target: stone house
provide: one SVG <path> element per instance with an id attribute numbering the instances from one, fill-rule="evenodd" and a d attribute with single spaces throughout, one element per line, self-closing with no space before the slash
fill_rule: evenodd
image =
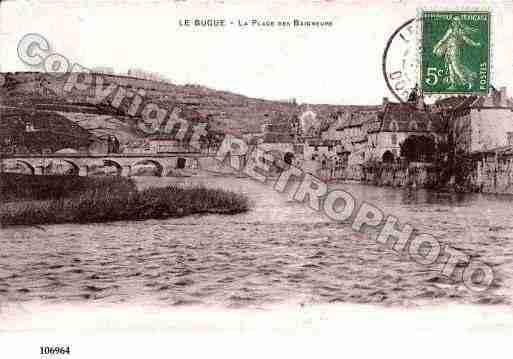
<path id="1" fill-rule="evenodd" d="M 327 130 L 321 133 L 321 140 L 330 140 L 341 141 L 345 139 L 344 129 L 344 125 L 350 122 L 351 111 L 339 111 L 336 115 L 336 120 L 332 122 L 329 126 Z"/>
<path id="2" fill-rule="evenodd" d="M 475 173 L 472 179 L 476 187 L 481 191 L 485 193 L 513 193 L 513 136 L 510 132 L 510 137 L 508 145 L 480 152 L 473 153 L 473 158 L 476 164 Z"/>
<path id="3" fill-rule="evenodd" d="M 368 131 L 374 123 L 378 121 L 378 110 L 357 110 L 349 111 L 339 112 L 336 120 L 330 126 L 327 131 L 323 132 L 321 137 L 325 140 L 337 141 L 341 146 L 340 150 L 349 153 L 347 160 L 350 165 L 362 164 L 366 159 L 367 152 L 366 149 Z"/>
<path id="4" fill-rule="evenodd" d="M 261 140 L 258 141 L 258 147 L 264 151 L 272 152 L 275 157 L 280 157 L 284 160 L 287 159 L 288 164 L 296 163 L 297 158 L 297 154 L 295 150 L 295 143 L 293 138 L 291 134 L 266 133 Z"/>
<path id="5" fill-rule="evenodd" d="M 321 156 L 325 156 L 327 158 L 337 156 L 338 153 L 342 152 L 342 146 L 339 141 L 314 139 L 312 139 L 305 142 L 303 150 L 303 156 L 305 160 L 318 160 Z"/>
<path id="6" fill-rule="evenodd" d="M 446 116 L 450 117 L 456 148 L 467 153 L 472 153 L 491 149 L 508 145 L 508 132 L 513 132 L 513 108 L 507 96 L 506 88 L 502 87 L 499 91 L 492 89 L 491 94 L 485 97 L 453 97 L 438 101 L 434 107 L 436 111 L 442 113 Z"/>
<path id="7" fill-rule="evenodd" d="M 378 117 L 378 121 L 369 124 L 367 128 L 366 160 L 373 160 L 390 162 L 395 160 L 400 157 L 400 146 L 402 142 L 412 135 L 419 135 L 432 136 L 437 143 L 446 138 L 446 133 L 442 116 L 440 113 L 433 113 L 429 111 L 420 110 L 415 106 L 409 103 L 396 103 L 388 102 Z"/>

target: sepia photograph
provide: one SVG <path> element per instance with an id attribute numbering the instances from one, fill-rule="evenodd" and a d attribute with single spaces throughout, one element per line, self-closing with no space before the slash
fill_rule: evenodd
<path id="1" fill-rule="evenodd" d="M 513 1 L 363 0 L 202 0 L 4 0 L 0 2 L 0 358 L 304 358 L 437 357 L 476 358 L 508 355 L 513 335 L 513 13 Z"/>

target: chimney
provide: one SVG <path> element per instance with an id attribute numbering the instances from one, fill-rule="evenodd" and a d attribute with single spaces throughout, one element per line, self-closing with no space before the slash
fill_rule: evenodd
<path id="1" fill-rule="evenodd" d="M 389 101 L 388 97 L 383 97 L 382 104 L 385 105 L 389 103 Z"/>
<path id="2" fill-rule="evenodd" d="M 425 109 L 425 104 L 423 95 L 422 95 L 418 97 L 417 100 L 416 106 L 419 111 L 424 111 Z"/>
<path id="3" fill-rule="evenodd" d="M 502 86 L 501 88 L 500 86 L 500 106 L 508 107 L 507 98 L 507 90 L 506 86 Z"/>

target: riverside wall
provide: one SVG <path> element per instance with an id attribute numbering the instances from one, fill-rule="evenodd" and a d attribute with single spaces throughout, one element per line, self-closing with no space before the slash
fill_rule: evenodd
<path id="1" fill-rule="evenodd" d="M 456 192 L 477 192 L 493 194 L 513 194 L 513 157 L 488 157 L 481 159 L 473 159 L 469 169 L 461 170 L 453 170 L 466 173 L 454 173 L 448 177 L 442 166 L 436 166 L 432 163 L 418 162 L 385 164 L 387 163 L 378 163 L 327 168 L 317 168 L 304 167 L 307 172 L 315 174 L 324 181 L 354 181 L 372 185 L 381 186 L 425 188 Z M 227 162 L 221 163 L 214 157 L 205 157 L 198 159 L 200 169 L 210 172 L 228 175 L 235 175 L 238 173 Z M 239 158 L 240 163 L 245 163 L 246 158 Z"/>
<path id="2" fill-rule="evenodd" d="M 356 165 L 343 168 L 323 169 L 318 170 L 318 176 L 325 181 L 354 181 L 379 186 L 427 188 L 459 192 L 477 192 L 491 194 L 513 194 L 513 158 L 498 158 L 494 157 L 473 161 L 471 170 L 464 174 L 455 174 L 441 181 L 443 169 L 428 163 L 392 164 Z"/>
<path id="3" fill-rule="evenodd" d="M 347 180 L 380 186 L 406 187 L 427 188 L 431 188 L 436 186 L 439 176 L 438 172 L 433 164 L 423 163 L 410 163 L 409 165 L 399 164 L 354 165 L 343 168 L 333 169 L 321 169 L 318 173 L 320 178 L 327 181 L 340 180 Z"/>
<path id="4" fill-rule="evenodd" d="M 507 158 L 489 157 L 484 159 L 477 161 L 475 171 L 473 174 L 473 181 L 480 192 L 484 193 L 505 194 L 513 194 L 513 158 Z"/>

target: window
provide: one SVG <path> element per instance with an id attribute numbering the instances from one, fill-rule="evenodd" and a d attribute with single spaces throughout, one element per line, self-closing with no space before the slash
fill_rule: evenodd
<path id="1" fill-rule="evenodd" d="M 397 136 L 394 132 L 391 136 L 391 143 L 392 145 L 396 145 L 397 143 Z"/>

